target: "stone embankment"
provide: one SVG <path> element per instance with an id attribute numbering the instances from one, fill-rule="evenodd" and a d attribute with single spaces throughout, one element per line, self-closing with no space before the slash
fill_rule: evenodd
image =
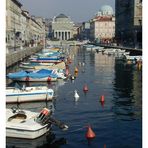
<path id="1" fill-rule="evenodd" d="M 33 47 L 31 48 L 29 47 L 22 50 L 15 51 L 8 54 L 6 54 L 6 67 L 9 67 L 14 64 L 18 62 L 31 55 L 35 53 L 40 51 L 43 47 L 41 46 L 37 46 L 39 47 Z"/>

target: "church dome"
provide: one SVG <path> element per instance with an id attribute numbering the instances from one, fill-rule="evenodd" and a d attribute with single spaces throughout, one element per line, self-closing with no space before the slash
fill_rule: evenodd
<path id="1" fill-rule="evenodd" d="M 103 5 L 100 10 L 101 11 L 103 15 L 113 15 L 114 12 L 113 11 L 112 7 L 108 5 Z"/>
<path id="2" fill-rule="evenodd" d="M 69 18 L 67 16 L 63 14 L 59 14 L 56 18 Z"/>
<path id="3" fill-rule="evenodd" d="M 59 15 L 55 17 L 55 21 L 62 22 L 66 22 L 71 20 L 64 14 L 59 14 Z"/>

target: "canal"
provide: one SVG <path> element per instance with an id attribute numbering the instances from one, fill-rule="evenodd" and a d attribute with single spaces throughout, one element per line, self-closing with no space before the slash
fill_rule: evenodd
<path id="1" fill-rule="evenodd" d="M 70 128 L 66 131 L 62 131 L 57 127 L 53 126 L 51 133 L 49 133 L 37 139 L 33 140 L 23 140 L 11 138 L 6 138 L 6 144 L 8 148 L 14 147 L 21 148 L 47 148 L 45 147 L 58 148 L 60 147 L 65 148 L 85 148 L 89 147 L 94 148 L 142 148 L 142 72 L 138 70 L 133 66 L 126 66 L 122 63 L 116 63 L 114 56 L 103 55 L 102 53 L 99 53 L 87 51 L 81 48 L 74 48 L 71 52 L 72 63 L 69 65 L 71 74 L 74 75 L 74 68 L 77 67 L 79 71 L 77 76 L 75 80 L 68 80 L 64 81 L 62 80 L 57 82 L 46 84 L 49 88 L 53 88 L 55 91 L 55 99 L 52 103 L 50 102 L 25 103 L 19 104 L 15 104 L 7 105 L 7 107 L 17 106 L 22 109 L 27 109 L 35 111 L 40 111 L 44 107 L 52 108 L 54 111 L 54 117 L 66 123 Z M 91 125 L 92 129 L 95 133 L 96 137 L 92 140 L 88 142 L 85 136 L 87 130 L 86 126 Z M 80 97 L 76 103 L 74 100 L 74 90 L 77 90 Z M 105 103 L 100 103 L 100 97 L 103 95 L 105 99 Z M 88 90 L 85 94 L 83 90 L 84 85 L 88 85 Z M 30 83 L 29 85 L 39 85 L 36 83 Z"/>

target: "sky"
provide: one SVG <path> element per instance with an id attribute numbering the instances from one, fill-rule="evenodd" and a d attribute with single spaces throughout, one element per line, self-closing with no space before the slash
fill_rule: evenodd
<path id="1" fill-rule="evenodd" d="M 56 16 L 61 13 L 65 14 L 65 15 L 70 17 L 74 22 L 81 22 L 90 20 L 96 13 L 100 10 L 101 6 L 106 5 L 110 5 L 113 9 L 114 11 L 115 7 L 115 0 L 19 0 L 20 2 L 23 6 L 22 8 L 28 11 L 31 15 L 44 17 L 45 18 L 52 18 L 55 16 Z"/>

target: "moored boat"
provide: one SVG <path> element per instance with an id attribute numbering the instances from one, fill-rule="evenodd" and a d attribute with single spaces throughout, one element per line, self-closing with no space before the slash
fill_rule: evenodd
<path id="1" fill-rule="evenodd" d="M 6 103 L 15 103 L 26 102 L 39 101 L 43 101 L 43 100 L 45 101 L 52 100 L 54 95 L 54 93 L 53 89 L 48 89 L 48 87 L 44 86 L 38 86 L 26 87 L 24 86 L 23 88 L 11 87 L 7 87 L 6 90 Z"/>
<path id="2" fill-rule="evenodd" d="M 24 70 L 17 72 L 13 73 L 9 73 L 7 76 L 8 78 L 13 80 L 16 81 L 21 81 L 34 82 L 39 81 L 37 82 L 46 81 L 56 81 L 58 77 L 58 75 L 54 73 L 53 74 L 53 70 L 41 69 L 40 70 L 34 71 L 22 71 Z"/>
<path id="3" fill-rule="evenodd" d="M 46 63 L 42 62 L 44 63 L 39 63 L 33 64 L 35 63 L 31 64 L 33 63 L 25 64 L 21 64 L 20 67 L 21 68 L 24 70 L 29 70 L 30 71 L 34 70 L 47 69 L 65 69 L 66 67 L 64 62 L 56 63 Z"/>
<path id="4" fill-rule="evenodd" d="M 49 131 L 51 127 L 52 123 L 62 129 L 68 129 L 68 126 L 56 120 L 51 117 L 52 113 L 52 111 L 46 108 L 42 109 L 41 112 L 34 112 L 27 110 L 22 110 L 15 108 L 11 108 L 13 109 L 6 109 L 6 136 L 9 137 L 19 138 L 28 139 L 34 139 L 39 137 L 43 135 Z"/>

